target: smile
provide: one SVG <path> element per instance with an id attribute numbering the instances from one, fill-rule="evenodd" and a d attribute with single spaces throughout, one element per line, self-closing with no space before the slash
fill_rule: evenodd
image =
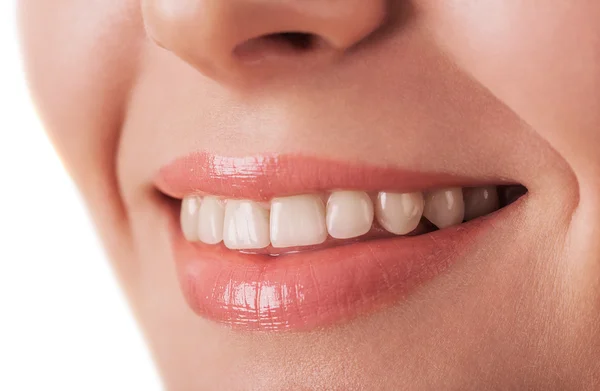
<path id="1" fill-rule="evenodd" d="M 157 188 L 170 198 L 172 250 L 183 292 L 191 308 L 201 316 L 238 329 L 253 330 L 307 330 L 337 323 L 396 300 L 448 268 L 478 242 L 477 238 L 492 229 L 499 219 L 507 219 L 512 215 L 509 206 L 527 192 L 524 187 L 500 181 L 460 178 L 449 175 L 408 172 L 391 167 L 370 167 L 296 156 L 273 156 L 234 158 L 198 153 L 177 160 L 161 170 L 156 181 Z"/>

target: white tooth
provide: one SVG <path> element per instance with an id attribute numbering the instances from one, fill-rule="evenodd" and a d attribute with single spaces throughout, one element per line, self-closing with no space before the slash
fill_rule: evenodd
<path id="1" fill-rule="evenodd" d="M 331 236 L 338 239 L 345 239 L 360 236 L 368 232 L 371 228 L 374 215 L 373 204 L 370 198 L 365 192 L 355 191 L 336 191 L 331 194 L 327 203 L 326 222 L 328 231 Z"/>
<path id="2" fill-rule="evenodd" d="M 497 190 L 495 186 L 490 186 L 486 187 L 468 188 L 463 190 L 463 194 L 465 205 L 465 220 L 468 221 L 493 212 L 499 208 L 499 199 Z"/>
<path id="3" fill-rule="evenodd" d="M 191 197 L 186 197 L 182 200 L 180 216 L 180 220 L 181 228 L 185 238 L 189 241 L 198 241 L 197 221 L 199 208 L 201 203 L 201 199 L 196 196 L 189 196 Z"/>
<path id="4" fill-rule="evenodd" d="M 198 214 L 198 221 L 197 225 L 198 229 L 198 237 L 201 242 L 208 244 L 217 244 L 221 242 L 223 238 L 224 212 L 225 209 L 223 203 L 215 197 L 210 196 L 206 196 L 201 203 Z"/>
<path id="5" fill-rule="evenodd" d="M 423 215 L 432 223 L 440 229 L 459 224 L 464 220 L 464 202 L 461 188 L 447 188 L 429 192 L 425 194 L 425 203 Z"/>
<path id="6" fill-rule="evenodd" d="M 225 211 L 223 237 L 225 246 L 230 249 L 257 249 L 266 247 L 270 244 L 269 231 L 269 211 L 259 205 L 258 203 L 245 200 L 228 200 L 226 204 Z"/>
<path id="7" fill-rule="evenodd" d="M 314 245 L 322 243 L 327 239 L 327 231 L 325 221 L 325 208 L 323 202 L 320 197 L 313 195 L 300 195 L 290 197 L 274 198 L 271 203 L 270 226 L 270 238 L 272 246 L 278 248 Z"/>
<path id="8" fill-rule="evenodd" d="M 376 214 L 377 220 L 382 227 L 388 231 L 398 235 L 404 235 L 414 230 L 418 225 L 423 213 L 424 203 L 423 194 L 419 192 L 413 193 L 401 193 L 379 192 L 376 206 Z"/>

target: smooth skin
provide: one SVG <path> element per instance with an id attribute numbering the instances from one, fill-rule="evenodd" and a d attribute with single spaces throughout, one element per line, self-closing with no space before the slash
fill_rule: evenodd
<path id="1" fill-rule="evenodd" d="M 150 346 L 166 387 L 171 390 L 487 390 L 592 390 L 600 388 L 600 28 L 600 3 L 596 0 L 450 0 L 446 1 L 312 0 L 21 0 L 19 15 L 27 74 L 40 116 L 66 166 L 84 196 L 113 265 Z M 515 220 L 500 222 L 487 241 L 452 268 L 391 306 L 334 327 L 302 333 L 239 333 L 195 316 L 183 300 L 169 246 L 165 200 L 158 195 L 152 180 L 160 167 L 177 157 L 199 150 L 235 156 L 286 152 L 427 171 L 442 171 L 479 178 L 507 178 L 524 184 L 530 191 Z M 299 51 L 260 36 L 293 31 L 309 32 L 320 38 L 315 46 Z"/>

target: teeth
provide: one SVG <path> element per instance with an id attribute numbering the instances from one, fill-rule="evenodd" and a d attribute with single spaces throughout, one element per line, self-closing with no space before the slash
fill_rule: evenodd
<path id="1" fill-rule="evenodd" d="M 499 199 L 497 190 L 495 186 L 491 186 L 487 187 L 469 188 L 464 189 L 463 194 L 465 205 L 465 215 L 464 219 L 467 221 L 483 216 L 492 212 L 499 208 Z"/>
<path id="2" fill-rule="evenodd" d="M 314 245 L 323 243 L 327 237 L 327 231 L 325 221 L 325 208 L 323 202 L 320 197 L 313 195 L 301 195 L 299 196 L 285 197 L 273 199 L 271 203 L 270 226 L 270 238 L 272 246 L 278 248 Z"/>
<path id="3" fill-rule="evenodd" d="M 374 218 L 386 230 L 397 235 L 404 235 L 416 230 L 423 216 L 441 229 L 491 213 L 499 208 L 503 190 L 494 186 L 473 188 L 446 188 L 423 193 L 419 192 L 407 193 L 379 192 L 374 206 L 371 195 L 361 191 L 332 191 L 325 206 L 323 194 L 301 195 L 275 198 L 268 202 L 256 202 L 248 200 L 225 200 L 212 196 L 189 196 L 182 200 L 180 219 L 181 229 L 187 241 L 200 241 L 206 244 L 217 244 L 223 241 L 227 248 L 237 250 L 266 248 L 270 245 L 275 248 L 289 248 L 322 244 L 327 240 L 328 235 L 336 239 L 348 239 L 365 235 L 371 230 Z"/>
<path id="4" fill-rule="evenodd" d="M 224 211 L 224 207 L 221 201 L 214 197 L 206 196 L 202 201 L 198 214 L 198 239 L 204 243 L 209 244 L 219 244 L 223 239 Z"/>
<path id="5" fill-rule="evenodd" d="M 199 197 L 191 196 L 183 199 L 182 204 L 180 216 L 180 222 L 183 234 L 187 241 L 198 241 L 197 221 L 198 223 L 198 213 L 201 201 Z"/>
<path id="6" fill-rule="evenodd" d="M 374 215 L 373 204 L 367 193 L 358 191 L 336 191 L 331 194 L 327 203 L 326 218 L 326 222 L 328 231 L 331 236 L 338 239 L 345 239 L 360 236 L 368 232 L 372 225 Z"/>
<path id="7" fill-rule="evenodd" d="M 264 208 L 255 202 L 244 200 L 229 200 L 226 205 L 225 209 L 223 239 L 225 246 L 231 249 L 260 249 L 268 246 L 270 242 L 269 233 L 269 211 Z"/>
<path id="8" fill-rule="evenodd" d="M 424 203 L 423 194 L 419 192 L 415 193 L 401 193 L 379 192 L 376 206 L 376 216 L 379 224 L 388 231 L 398 235 L 404 235 L 414 230 L 418 225 L 423 213 Z"/>
<path id="9" fill-rule="evenodd" d="M 464 209 L 465 211 L 463 196 L 461 188 L 448 188 L 432 191 L 425 194 L 425 205 L 423 215 L 432 223 L 441 229 L 451 226 L 459 224 L 464 220 Z"/>

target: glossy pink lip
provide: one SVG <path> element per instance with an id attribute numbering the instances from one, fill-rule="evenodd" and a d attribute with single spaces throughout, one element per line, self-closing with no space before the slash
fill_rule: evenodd
<path id="1" fill-rule="evenodd" d="M 200 152 L 181 158 L 162 168 L 156 180 L 157 187 L 165 194 L 178 198 L 195 193 L 204 193 L 232 198 L 241 198 L 257 200 L 268 200 L 277 196 L 303 194 L 321 190 L 342 189 L 355 189 L 369 191 L 393 190 L 407 192 L 446 186 L 455 186 L 473 184 L 473 179 L 456 176 L 444 173 L 433 173 L 417 172 L 390 167 L 368 166 L 364 164 L 343 162 L 293 155 L 274 155 L 243 157 L 226 157 Z M 499 184 L 501 181 L 479 180 L 478 184 L 490 183 Z"/>
<path id="2" fill-rule="evenodd" d="M 274 257 L 267 255 L 243 254 L 221 246 L 187 242 L 180 231 L 177 210 L 172 209 L 171 216 L 172 249 L 183 293 L 190 307 L 201 316 L 239 329 L 252 330 L 307 330 L 336 323 L 395 300 L 446 269 L 478 243 L 478 237 L 492 227 L 493 221 L 505 215 L 504 211 L 458 226 L 414 237 L 399 237 L 359 242 L 347 245 Z M 240 198 L 267 199 L 275 195 L 305 193 L 319 189 L 348 188 L 375 190 L 386 189 L 404 191 L 465 183 L 469 181 L 441 174 L 427 174 L 293 156 L 274 156 L 243 158 L 216 157 L 204 152 L 178 160 L 162 169 L 156 181 L 157 186 L 163 193 L 178 197 L 196 192 Z"/>

